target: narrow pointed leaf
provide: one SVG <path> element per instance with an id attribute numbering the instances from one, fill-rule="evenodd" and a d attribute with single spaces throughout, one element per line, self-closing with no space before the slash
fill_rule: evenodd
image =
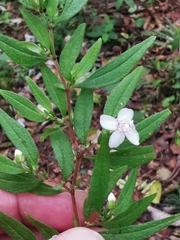
<path id="1" fill-rule="evenodd" d="M 58 189 L 57 189 L 42 182 L 41 181 L 38 185 L 38 186 L 35 187 L 29 191 L 29 192 L 33 193 L 37 195 L 47 196 L 51 196 L 56 195 L 62 192 L 61 188 L 62 190 L 61 186 L 57 186 L 60 188 Z"/>
<path id="2" fill-rule="evenodd" d="M 74 165 L 74 156 L 73 154 L 71 145 L 65 134 L 61 131 L 59 130 L 55 132 L 54 131 L 51 135 L 50 133 L 50 139 L 55 156 L 60 168 L 61 168 L 64 180 L 67 180 L 71 173 L 72 173 Z"/>
<path id="3" fill-rule="evenodd" d="M 55 104 L 57 107 L 61 112 L 63 116 L 65 116 L 67 111 L 66 97 L 65 92 L 64 90 L 56 87 L 56 85 L 62 85 L 56 75 L 44 64 L 41 65 L 41 70 L 43 78 L 44 83 L 48 92 L 49 96 Z"/>
<path id="4" fill-rule="evenodd" d="M 171 112 L 169 109 L 166 109 L 149 117 L 143 120 L 139 123 L 136 126 L 137 131 L 139 132 L 140 138 L 140 142 L 142 142 L 144 141 L 152 135 L 160 126 L 166 119 L 170 116 Z"/>
<path id="5" fill-rule="evenodd" d="M 113 215 L 117 215 L 122 213 L 126 211 L 129 207 L 131 205 L 132 199 L 134 193 L 134 189 L 136 184 L 136 179 L 138 174 L 138 170 L 137 168 L 133 168 L 132 171 L 121 192 L 117 202 L 116 205 L 115 209 L 113 211 Z"/>
<path id="6" fill-rule="evenodd" d="M 11 174 L 15 174 L 24 173 L 25 171 L 22 167 L 14 162 L 10 159 L 0 154 L 0 172 L 5 173 Z"/>
<path id="7" fill-rule="evenodd" d="M 155 158 L 155 156 L 153 146 L 133 146 L 133 147 L 126 149 L 125 148 L 121 149 L 120 149 L 116 152 L 111 152 L 110 155 L 110 167 L 111 169 L 115 169 L 124 166 L 128 165 L 128 168 L 134 168 L 149 162 Z"/>
<path id="8" fill-rule="evenodd" d="M 22 15 L 25 20 L 28 27 L 32 33 L 39 41 L 39 42 L 49 50 L 50 46 L 50 43 L 49 34 L 46 27 L 44 25 L 39 18 L 38 18 L 32 13 L 24 9 L 22 9 L 21 12 Z"/>
<path id="9" fill-rule="evenodd" d="M 124 166 L 122 167 L 121 167 L 117 169 L 113 170 L 115 171 L 110 171 L 109 180 L 108 186 L 107 189 L 107 193 L 106 195 L 108 196 L 116 184 L 119 179 L 121 178 L 122 174 L 126 171 L 127 167 L 128 166 Z"/>
<path id="10" fill-rule="evenodd" d="M 46 95 L 43 90 L 40 89 L 37 85 L 31 78 L 27 77 L 26 76 L 26 81 L 28 85 L 29 86 L 31 91 L 37 102 L 50 112 L 52 111 L 52 108 L 51 103 L 49 99 Z"/>
<path id="11" fill-rule="evenodd" d="M 47 58 L 36 53 L 31 51 L 28 49 L 22 46 L 21 45 L 19 41 L 15 40 L 3 35 L 0 35 L 0 49 L 10 58 L 15 62 L 25 67 L 29 68 L 38 64 L 46 61 L 47 59 Z"/>
<path id="12" fill-rule="evenodd" d="M 34 52 L 38 54 L 46 55 L 46 52 L 39 46 L 34 43 L 30 42 L 22 41 L 18 43 L 20 44 L 20 45 L 25 48 L 30 50 L 30 51 Z"/>
<path id="13" fill-rule="evenodd" d="M 97 154 L 95 163 L 92 176 L 90 185 L 90 189 L 89 194 L 87 199 L 95 209 L 96 210 L 99 212 L 102 205 L 105 200 L 107 192 L 107 188 L 109 180 L 109 149 L 108 145 L 109 135 L 105 133 L 102 136 L 101 144 Z"/>
<path id="14" fill-rule="evenodd" d="M 75 65 L 72 71 L 72 75 L 73 79 L 77 79 L 79 78 L 88 72 L 93 67 L 96 60 L 99 54 L 101 48 L 102 42 L 101 38 L 100 40 L 99 38 L 92 46 L 88 51 L 85 56 L 84 56 L 80 62 Z"/>
<path id="15" fill-rule="evenodd" d="M 60 234 L 55 230 L 49 226 L 42 222 L 30 216 L 29 214 L 25 213 L 25 215 L 27 219 L 41 234 L 44 238 L 45 240 L 49 240 L 51 238 L 55 235 L 56 235 Z"/>
<path id="16" fill-rule="evenodd" d="M 2 212 L 0 212 L 0 226 L 12 239 L 17 240 L 36 240 L 36 238 L 34 234 L 26 227 L 21 223 L 15 219 Z"/>
<path id="17" fill-rule="evenodd" d="M 36 1 L 32 0 L 18 0 L 22 5 L 28 8 L 36 10 L 39 10 L 39 6 Z"/>
<path id="18" fill-rule="evenodd" d="M 110 62 L 106 65 L 100 69 L 98 70 L 83 82 L 78 85 L 77 86 L 77 87 L 84 88 L 96 88 L 108 86 L 113 84 L 117 82 L 123 78 L 134 68 L 137 63 L 145 53 L 148 48 L 152 45 L 155 39 L 155 37 L 151 37 L 131 48 L 125 52 L 115 59 Z"/>
<path id="19" fill-rule="evenodd" d="M 141 215 L 147 208 L 154 198 L 156 194 L 154 194 L 149 196 L 138 200 L 139 201 L 134 201 L 126 211 L 121 214 L 120 214 L 112 219 L 111 219 L 108 221 L 103 223 L 102 226 L 109 229 L 114 228 L 122 227 L 130 225 L 136 221 L 138 217 L 142 216 Z"/>
<path id="20" fill-rule="evenodd" d="M 65 7 L 64 5 L 63 11 L 59 18 L 57 19 L 57 23 L 65 21 L 69 19 L 78 13 L 83 7 L 87 2 L 89 0 L 66 0 Z"/>
<path id="21" fill-rule="evenodd" d="M 178 214 L 161 220 L 155 221 L 153 221 L 142 224 L 130 226 L 115 229 L 111 229 L 100 233 L 105 239 L 106 240 L 117 240 L 121 239 L 125 240 L 134 239 L 139 240 L 143 240 L 156 233 L 170 225 L 176 221 L 178 221 L 180 218 L 180 214 Z"/>
<path id="22" fill-rule="evenodd" d="M 74 115 L 74 124 L 75 132 L 80 141 L 85 144 L 86 140 L 92 117 L 93 107 L 93 93 L 91 89 L 82 89 L 75 106 Z"/>
<path id="23" fill-rule="evenodd" d="M 41 136 L 40 141 L 41 142 L 42 142 L 52 133 L 58 130 L 60 128 L 56 127 L 53 127 L 55 128 L 49 128 L 44 131 Z"/>
<path id="24" fill-rule="evenodd" d="M 71 71 L 80 52 L 82 47 L 82 44 L 84 36 L 85 28 L 85 24 L 81 24 L 75 31 L 70 39 L 66 44 L 61 53 L 60 58 L 60 65 L 61 71 L 63 75 L 67 80 L 71 80 Z"/>
<path id="25" fill-rule="evenodd" d="M 39 185 L 40 181 L 36 179 L 33 175 L 25 173 L 13 175 L 12 174 L 2 173 L 0 171 L 0 189 L 1 189 L 8 192 L 15 193 L 20 193 L 27 192 Z"/>
<path id="26" fill-rule="evenodd" d="M 37 169 L 38 167 L 38 151 L 35 144 L 28 131 L 13 119 L 6 114 L 1 108 L 0 111 L 0 124 L 5 132 L 7 136 L 16 147 L 18 149 L 22 152 L 24 156 L 26 156 L 28 164 L 28 166 L 30 165 L 33 169 Z"/>
<path id="27" fill-rule="evenodd" d="M 143 68 L 144 67 L 138 67 L 131 73 L 124 78 L 112 91 L 106 102 L 104 110 L 104 114 L 110 115 L 111 116 L 116 117 L 119 111 L 126 105 L 130 98 L 136 87 L 142 72 Z"/>
<path id="28" fill-rule="evenodd" d="M 26 118 L 32 121 L 39 122 L 43 122 L 45 121 L 45 117 L 43 116 L 43 112 L 38 109 L 33 103 L 26 98 L 20 95 L 10 91 L 4 90 L 0 90 L 0 93 L 6 100 L 8 102 L 20 113 Z"/>

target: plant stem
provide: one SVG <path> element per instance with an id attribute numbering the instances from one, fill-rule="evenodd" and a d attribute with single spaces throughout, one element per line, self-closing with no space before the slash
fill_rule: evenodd
<path id="1" fill-rule="evenodd" d="M 57 58 L 53 52 L 53 61 L 55 65 L 57 72 L 59 80 L 61 81 L 65 88 L 66 97 L 67 103 L 68 114 L 69 122 L 69 139 L 73 147 L 77 146 L 76 145 L 76 138 L 74 130 L 73 125 L 71 122 L 71 113 L 72 109 L 70 95 L 70 88 L 69 84 L 63 76 L 58 62 L 57 59 Z M 65 188 L 69 193 L 70 191 L 72 202 L 75 218 L 77 222 L 78 226 L 80 226 L 79 218 L 78 213 L 75 196 L 75 186 L 78 173 L 81 160 L 81 159 L 83 155 L 82 153 L 78 153 L 78 154 L 74 168 L 73 179 L 71 187 L 71 190 L 64 185 Z M 49 35 L 52 43 L 54 43 L 53 32 L 51 27 L 49 30 Z"/>
<path id="2" fill-rule="evenodd" d="M 54 62 L 56 69 L 58 73 L 58 75 L 61 81 L 65 87 L 67 89 L 65 90 L 66 92 L 67 107 L 68 109 L 69 125 L 69 135 L 71 143 L 74 145 L 74 144 L 76 140 L 76 139 L 72 123 L 70 122 L 71 116 L 70 117 L 71 113 L 71 109 L 72 111 L 71 105 L 70 94 L 70 90 L 67 84 L 66 85 L 66 81 L 61 72 L 60 69 L 57 59 L 55 60 L 54 61 Z"/>
<path id="3" fill-rule="evenodd" d="M 76 221 L 77 221 L 77 225 L 80 226 L 79 216 L 78 213 L 76 201 L 75 196 L 75 192 L 73 188 L 72 191 L 71 196 L 73 208 Z"/>
<path id="4" fill-rule="evenodd" d="M 80 165 L 82 156 L 81 152 L 80 154 L 78 153 L 76 160 L 75 166 L 74 168 L 73 179 L 71 188 L 72 188 L 72 199 L 74 211 L 74 213 L 79 227 L 80 225 L 79 218 L 77 208 L 75 196 L 75 191 L 74 191 L 75 189 L 76 181 L 79 170 Z"/>

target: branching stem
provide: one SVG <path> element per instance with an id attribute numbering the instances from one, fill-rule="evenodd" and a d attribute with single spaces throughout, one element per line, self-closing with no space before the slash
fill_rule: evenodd
<path id="1" fill-rule="evenodd" d="M 70 90 L 69 83 L 63 76 L 56 56 L 52 52 L 53 56 L 53 61 L 55 65 L 59 80 L 61 81 L 65 88 L 66 97 L 67 103 L 68 114 L 69 126 L 69 139 L 73 147 L 76 145 L 76 138 L 72 122 L 71 121 L 71 113 L 72 109 L 70 95 Z M 79 218 L 78 213 L 75 196 L 75 188 L 77 176 L 78 174 L 81 161 L 82 154 L 79 154 L 78 152 L 78 156 L 77 156 L 74 168 L 73 179 L 71 187 L 71 189 L 69 189 L 65 184 L 64 187 L 71 195 L 72 202 L 75 218 L 77 222 L 78 226 L 80 226 Z M 49 30 L 49 34 L 52 44 L 54 43 L 53 32 L 51 27 Z"/>

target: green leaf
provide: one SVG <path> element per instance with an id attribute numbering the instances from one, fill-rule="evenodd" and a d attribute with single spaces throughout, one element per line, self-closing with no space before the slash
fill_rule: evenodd
<path id="1" fill-rule="evenodd" d="M 59 0 L 54 0 L 52 1 L 48 1 L 46 8 L 47 13 L 50 17 L 52 20 L 53 18 L 58 12 L 58 8 Z"/>
<path id="2" fill-rule="evenodd" d="M 130 98 L 136 87 L 142 72 L 143 68 L 142 66 L 135 69 L 135 70 L 124 78 L 112 91 L 106 102 L 104 109 L 104 114 L 110 115 L 111 116 L 116 117 L 119 111 L 126 105 Z"/>
<path id="3" fill-rule="evenodd" d="M 39 10 L 39 5 L 35 2 L 37 1 L 31 0 L 18 0 L 22 5 L 28 8 L 36 10 Z"/>
<path id="4" fill-rule="evenodd" d="M 122 148 L 117 150 L 119 151 L 115 152 L 111 152 L 110 155 L 110 167 L 111 169 L 115 169 L 124 166 L 128 166 L 128 168 L 134 168 L 149 162 L 155 158 L 155 156 L 153 146 L 133 146 L 130 148 L 126 148 L 128 149 Z"/>
<path id="5" fill-rule="evenodd" d="M 85 144 L 86 140 L 92 117 L 93 107 L 93 93 L 91 89 L 82 89 L 80 94 L 78 98 L 75 106 L 74 115 L 74 124 L 75 132 L 80 141 Z"/>
<path id="6" fill-rule="evenodd" d="M 87 73 L 93 67 L 96 60 L 99 54 L 101 48 L 102 42 L 101 38 L 100 40 L 99 38 L 92 46 L 88 51 L 84 57 L 83 57 L 81 61 L 74 66 L 72 70 L 72 76 L 75 80 Z"/>
<path id="7" fill-rule="evenodd" d="M 6 100 L 8 102 L 20 113 L 26 118 L 32 121 L 39 122 L 43 122 L 45 121 L 45 117 L 43 116 L 43 112 L 38 109 L 33 103 L 24 97 L 20 95 L 10 91 L 4 90 L 0 90 L 0 93 Z"/>
<path id="8" fill-rule="evenodd" d="M 77 86 L 77 87 L 84 88 L 96 88 L 108 86 L 113 84 L 117 82 L 123 78 L 134 68 L 137 63 L 145 53 L 147 49 L 151 46 L 155 39 L 155 37 L 151 37 L 131 48 L 125 52 L 115 59 L 110 62 L 106 65 L 98 70 L 88 78 L 82 83 Z"/>
<path id="9" fill-rule="evenodd" d="M 43 90 L 40 89 L 37 85 L 31 78 L 27 77 L 25 79 L 27 83 L 30 88 L 31 91 L 37 102 L 50 112 L 52 111 L 52 108 L 51 103 L 49 99 L 46 95 Z"/>
<path id="10" fill-rule="evenodd" d="M 140 142 L 142 142 L 144 141 L 152 135 L 159 127 L 169 116 L 171 113 L 172 112 L 168 109 L 166 109 L 149 117 L 143 120 L 139 123 L 137 124 L 136 128 L 139 133 L 140 137 Z"/>
<path id="11" fill-rule="evenodd" d="M 123 167 L 118 168 L 113 171 L 111 169 L 109 177 L 109 182 L 108 184 L 106 196 L 108 196 L 116 184 L 119 179 L 120 179 L 122 174 L 124 173 L 127 168 L 127 166 L 123 166 Z"/>
<path id="12" fill-rule="evenodd" d="M 44 25 L 39 18 L 38 19 L 35 15 L 28 11 L 24 9 L 22 9 L 21 12 L 22 15 L 25 20 L 28 27 L 34 36 L 38 39 L 41 44 L 49 50 L 50 48 L 50 43 L 49 34 L 46 27 Z"/>
<path id="13" fill-rule="evenodd" d="M 104 133 L 102 136 L 101 144 L 97 154 L 96 159 L 90 184 L 90 189 L 88 197 L 86 201 L 92 204 L 90 205 L 92 206 L 88 206 L 93 208 L 99 212 L 100 212 L 101 207 L 106 197 L 107 192 L 107 188 L 109 180 L 109 149 L 108 145 L 109 135 Z M 86 210 L 85 208 L 85 212 L 86 214 Z"/>
<path id="14" fill-rule="evenodd" d="M 121 7 L 124 0 L 116 0 L 115 5 L 116 9 L 119 9 Z"/>
<path id="15" fill-rule="evenodd" d="M 30 51 L 34 52 L 38 54 L 46 55 L 45 51 L 39 46 L 34 43 L 30 42 L 22 41 L 18 43 L 20 44 L 20 45 L 25 48 L 30 50 Z"/>
<path id="16" fill-rule="evenodd" d="M 45 130 L 41 136 L 40 141 L 41 142 L 42 142 L 52 133 L 58 130 L 58 127 L 53 127 L 55 128 L 50 128 Z"/>
<path id="17" fill-rule="evenodd" d="M 117 202 L 116 205 L 115 209 L 113 211 L 113 215 L 118 215 L 124 212 L 128 209 L 131 204 L 133 195 L 134 193 L 134 189 L 136 184 L 136 180 L 138 173 L 138 168 L 133 168 L 132 171 L 121 192 Z"/>
<path id="18" fill-rule="evenodd" d="M 107 33 L 103 33 L 102 35 L 102 39 L 105 44 L 107 42 L 109 38 L 109 34 Z"/>
<path id="19" fill-rule="evenodd" d="M 45 240 L 49 240 L 51 238 L 55 235 L 56 235 L 60 234 L 55 230 L 49 226 L 42 222 L 36 219 L 29 215 L 30 214 L 25 213 L 25 215 L 27 219 L 41 234 L 44 238 Z"/>
<path id="20" fill-rule="evenodd" d="M 29 50 L 28 48 L 22 47 L 19 41 L 12 39 L 6 36 L 0 34 L 0 49 L 10 58 L 15 62 L 25 67 L 29 68 L 34 66 L 47 60 L 47 58 Z"/>
<path id="21" fill-rule="evenodd" d="M 55 74 L 44 64 L 41 65 L 41 70 L 43 78 L 44 83 L 49 94 L 49 96 L 55 104 L 57 107 L 61 112 L 63 116 L 65 116 L 67 111 L 66 97 L 65 92 L 64 90 L 56 87 L 56 85 L 61 85 L 60 81 L 59 80 Z"/>
<path id="22" fill-rule="evenodd" d="M 156 221 L 152 221 L 147 223 L 137 225 L 114 229 L 108 230 L 100 233 L 105 239 L 106 240 L 117 240 L 121 239 L 126 240 L 132 239 L 139 240 L 143 240 L 156 233 L 180 219 L 180 214 L 179 214 L 160 220 Z"/>
<path id="23" fill-rule="evenodd" d="M 65 7 L 64 5 L 63 11 L 59 18 L 57 19 L 57 23 L 65 21 L 69 19 L 78 13 L 83 7 L 87 2 L 89 0 L 66 0 L 65 3 Z"/>
<path id="24" fill-rule="evenodd" d="M 62 131 L 58 130 L 57 131 L 50 134 L 50 139 L 55 156 L 58 163 L 62 171 L 63 177 L 65 181 L 66 181 L 72 172 L 73 171 L 74 163 L 74 156 L 73 154 L 71 145 L 65 134 Z"/>
<path id="25" fill-rule="evenodd" d="M 17 240 L 36 240 L 36 238 L 34 234 L 26 227 L 21 223 L 15 219 L 2 212 L 0 212 L 0 226 L 12 239 Z"/>
<path id="26" fill-rule="evenodd" d="M 112 219 L 103 223 L 102 226 L 106 228 L 118 228 L 130 225 L 137 220 L 137 219 L 147 208 L 154 198 L 156 194 L 154 194 L 149 196 L 138 200 L 133 202 L 132 203 L 128 209 L 124 212 L 120 214 Z"/>
<path id="27" fill-rule="evenodd" d="M 113 31 L 114 25 L 113 23 L 109 23 L 105 25 L 104 32 L 107 33 L 111 31 L 112 29 Z"/>
<path id="28" fill-rule="evenodd" d="M 138 131 L 140 138 L 140 143 L 144 142 L 147 139 L 157 130 L 164 121 L 168 118 L 171 113 L 169 109 L 166 109 L 162 111 L 151 116 L 147 118 L 142 120 L 141 122 L 136 125 L 136 130 Z M 128 142 L 130 141 L 125 140 L 123 144 L 122 144 L 116 149 L 120 150 L 124 148 L 131 147 L 132 147 L 132 144 Z"/>
<path id="29" fill-rule="evenodd" d="M 25 173 L 18 174 L 14 175 L 0 172 L 0 189 L 1 189 L 8 192 L 15 193 L 21 193 L 30 191 L 32 189 L 37 186 L 41 182 L 35 178 L 34 177 L 33 175 Z"/>
<path id="30" fill-rule="evenodd" d="M 132 13 L 136 11 L 137 7 L 137 6 L 134 2 L 134 0 L 124 0 L 129 7 L 130 7 L 128 11 L 128 12 Z"/>
<path id="31" fill-rule="evenodd" d="M 70 39 L 66 44 L 61 53 L 60 58 L 60 65 L 61 71 L 63 75 L 67 80 L 71 80 L 71 71 L 80 52 L 82 47 L 83 37 L 84 39 L 85 26 L 87 26 L 83 23 L 84 24 L 79 25 L 77 29 L 75 31 Z"/>
<path id="32" fill-rule="evenodd" d="M 27 159 L 28 165 L 29 166 L 30 165 L 35 171 L 38 167 L 38 151 L 35 144 L 28 131 L 13 119 L 6 114 L 1 108 L 0 111 L 0 124 L 5 132 L 7 136 L 16 147 L 16 148 L 20 150 Z"/>
<path id="33" fill-rule="evenodd" d="M 10 159 L 0 154 L 0 172 L 5 173 L 11 174 L 15 174 L 24 173 L 25 170 L 20 166 L 14 162 Z"/>
<path id="34" fill-rule="evenodd" d="M 61 187 L 62 186 L 58 186 L 61 188 L 57 189 L 42 182 L 41 181 L 38 185 L 38 186 L 35 187 L 29 191 L 29 192 L 33 193 L 37 195 L 47 196 L 51 196 L 56 195 L 62 192 Z"/>
<path id="35" fill-rule="evenodd" d="M 163 98 L 162 105 L 164 107 L 168 107 L 171 103 L 172 105 L 172 102 L 176 99 L 174 95 L 167 97 L 164 99 Z"/>

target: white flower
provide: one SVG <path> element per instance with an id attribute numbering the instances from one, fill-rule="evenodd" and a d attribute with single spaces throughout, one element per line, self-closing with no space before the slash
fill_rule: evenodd
<path id="1" fill-rule="evenodd" d="M 109 142 L 109 147 L 112 148 L 116 148 L 125 140 L 125 136 L 132 144 L 137 145 L 139 145 L 139 133 L 136 131 L 135 126 L 132 119 L 134 114 L 134 112 L 132 109 L 124 108 L 119 111 L 117 118 L 115 118 L 111 116 L 105 115 L 101 115 L 100 119 L 100 123 L 103 128 L 107 130 L 113 131 L 113 132 L 110 137 Z"/>
<path id="2" fill-rule="evenodd" d="M 108 203 L 110 201 L 114 201 L 115 203 L 116 199 L 115 195 L 111 192 L 108 196 Z"/>

